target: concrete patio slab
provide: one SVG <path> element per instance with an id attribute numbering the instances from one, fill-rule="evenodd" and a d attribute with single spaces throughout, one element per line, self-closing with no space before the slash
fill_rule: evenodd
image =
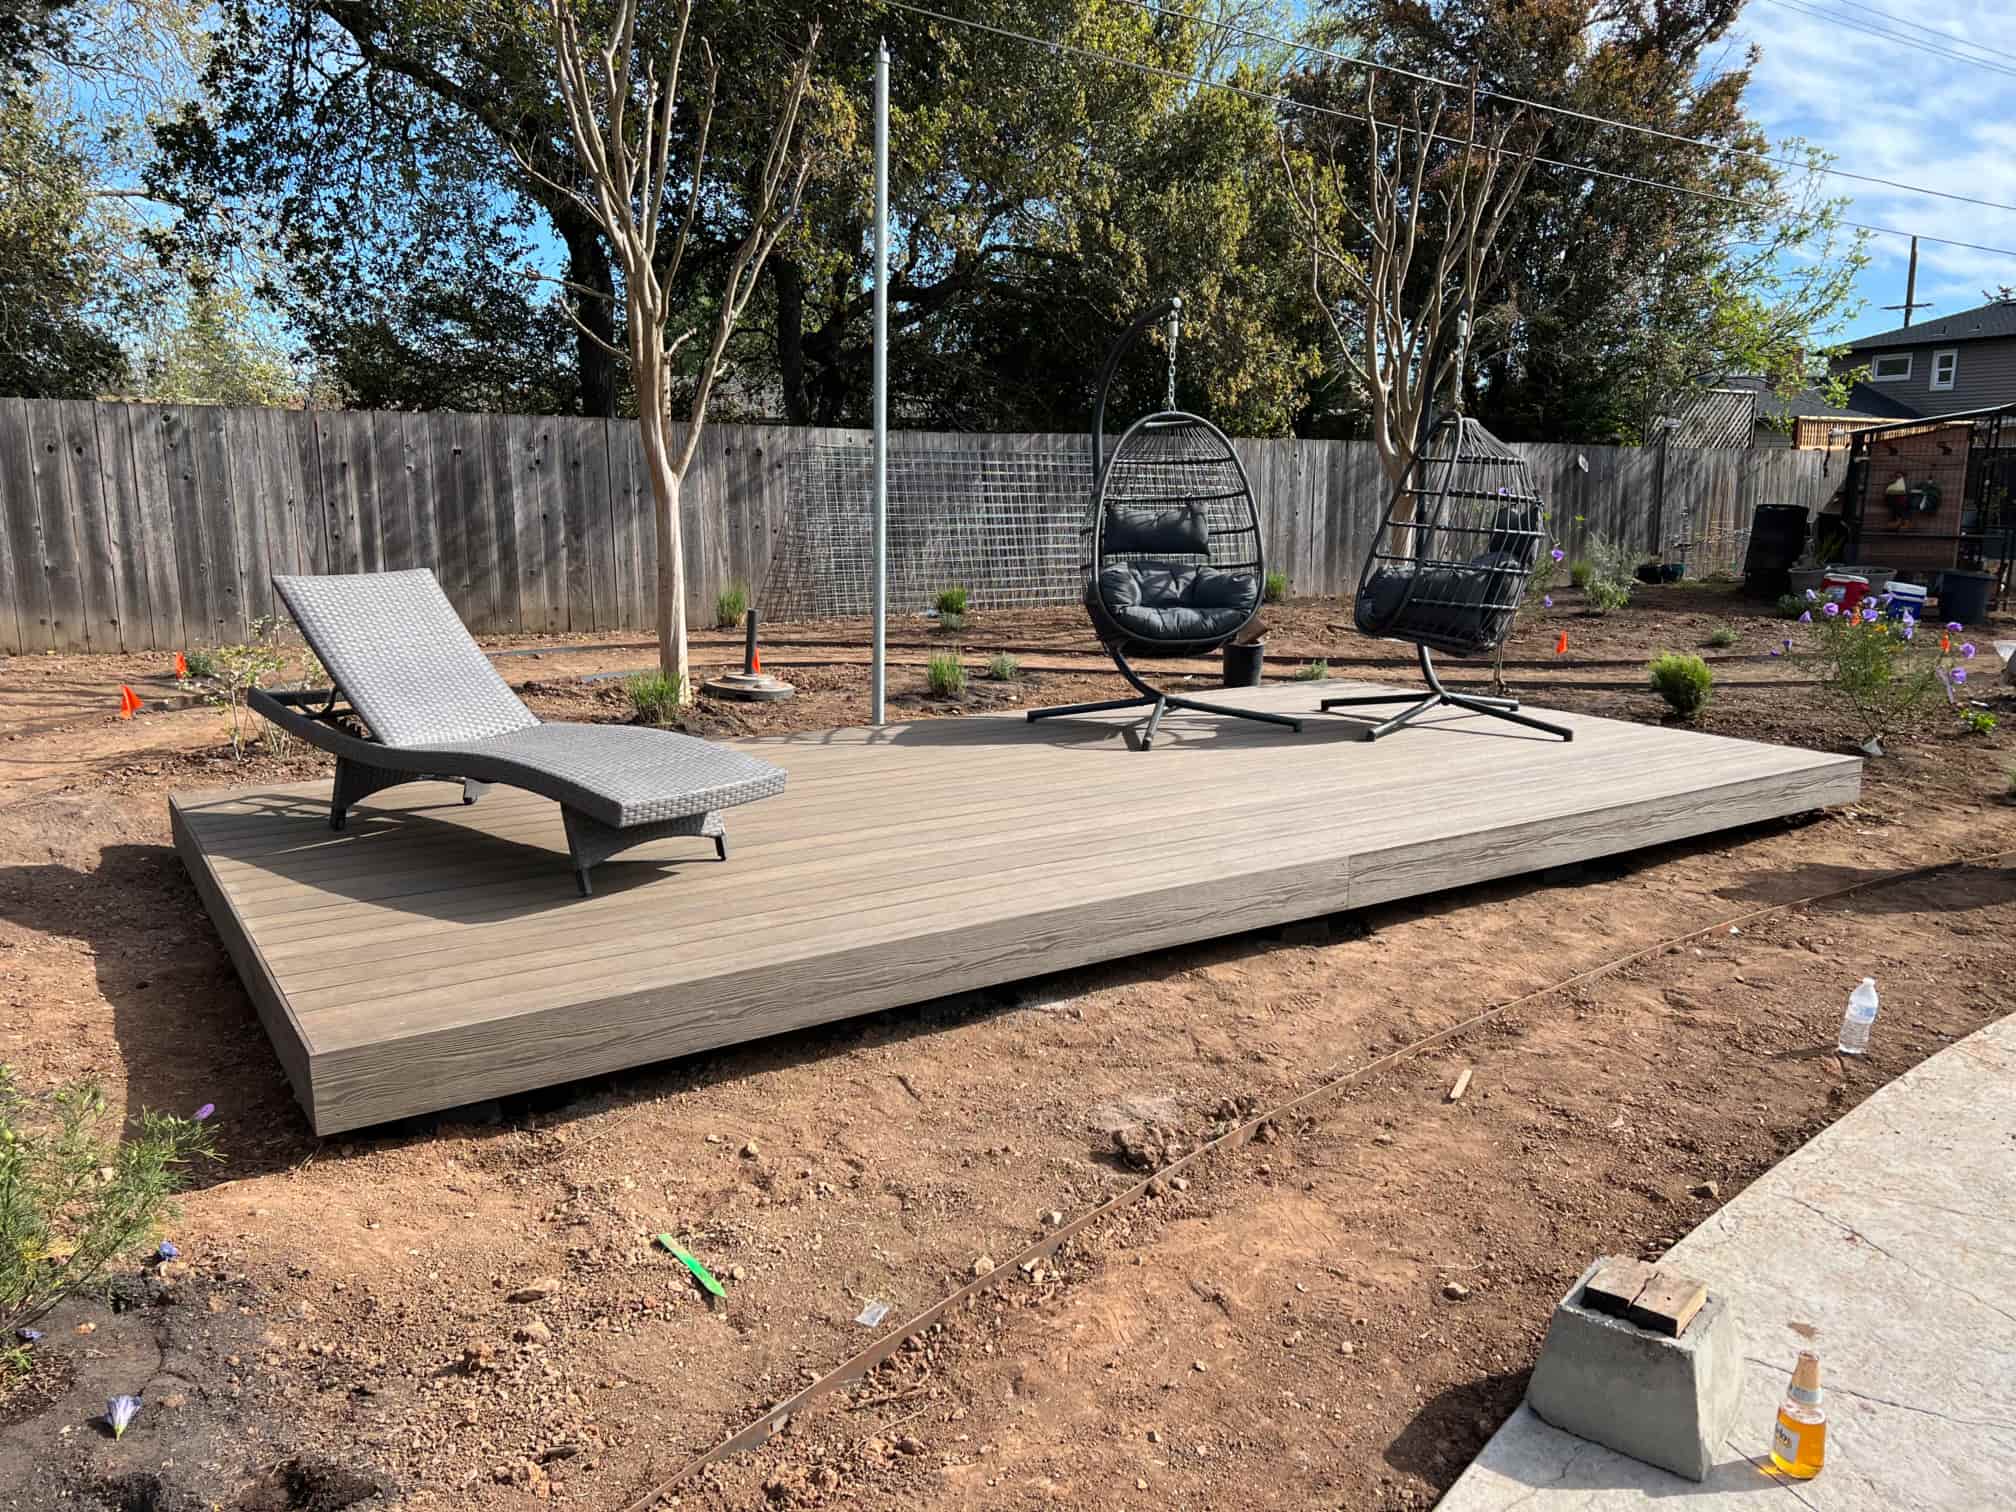
<path id="1" fill-rule="evenodd" d="M 1438 1505 L 1445 1512 L 1614 1512 L 1684 1501 L 1690 1509 L 1814 1508 L 1818 1512 L 1964 1512 L 2016 1506 L 2016 1077 L 2016 1015 L 1944 1050 L 1881 1091 L 1758 1180 L 1670 1251 L 1662 1261 L 1729 1295 L 1745 1362 L 1742 1397 L 1720 1461 L 1706 1483 L 1694 1483 L 1553 1429 L 1522 1404 Z M 1774 1415 L 1800 1347 L 1821 1352 L 1829 1427 L 1826 1469 L 1810 1482 L 1785 1481 L 1770 1471 L 1769 1445 Z"/>

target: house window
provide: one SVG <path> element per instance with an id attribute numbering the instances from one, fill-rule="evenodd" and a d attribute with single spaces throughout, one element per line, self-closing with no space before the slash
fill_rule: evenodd
<path id="1" fill-rule="evenodd" d="M 1957 372 L 1957 349 L 1945 349 L 1934 352 L 1932 359 L 1932 371 L 1929 386 L 1933 391 L 1947 391 L 1954 388 Z"/>
<path id="2" fill-rule="evenodd" d="M 1871 369 L 1871 381 L 1880 383 L 1907 381 L 1912 373 L 1913 354 L 1907 352 L 1878 356 L 1873 361 Z"/>

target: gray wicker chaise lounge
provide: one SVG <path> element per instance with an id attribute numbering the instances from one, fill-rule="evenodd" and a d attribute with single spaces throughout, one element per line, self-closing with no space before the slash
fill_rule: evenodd
<path id="1" fill-rule="evenodd" d="M 460 782 L 470 804 L 492 783 L 521 788 L 558 801 L 581 896 L 590 896 L 589 869 L 620 851 L 670 835 L 712 837 L 720 860 L 728 859 L 721 810 L 782 793 L 787 775 L 776 766 L 695 738 L 657 729 L 541 721 L 517 697 L 471 638 L 429 569 L 372 574 L 274 577 L 274 586 L 330 676 L 331 688 L 314 692 L 250 691 L 250 705 L 272 722 L 338 757 L 329 825 L 341 832 L 352 804 L 397 784 L 431 780 Z"/>

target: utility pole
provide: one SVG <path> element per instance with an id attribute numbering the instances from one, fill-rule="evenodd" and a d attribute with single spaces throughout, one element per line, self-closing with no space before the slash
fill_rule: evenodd
<path id="1" fill-rule="evenodd" d="M 1915 309 L 1932 307 L 1932 301 L 1918 302 L 1915 298 L 1915 291 L 1919 249 L 1919 236 L 1912 235 L 1907 274 L 1907 284 L 1905 300 L 1901 305 L 1885 306 L 1885 310 L 1901 310 L 1903 315 L 1902 326 L 1908 328 L 1911 324 Z"/>

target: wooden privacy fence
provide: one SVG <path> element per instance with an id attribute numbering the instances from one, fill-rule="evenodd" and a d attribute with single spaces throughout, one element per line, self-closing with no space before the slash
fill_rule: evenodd
<path id="1" fill-rule="evenodd" d="M 292 411 L 0 398 L 0 651 L 165 651 L 244 639 L 255 621 L 277 612 L 271 575 L 433 567 L 466 622 L 478 633 L 610 631 L 646 627 L 654 620 L 656 528 L 633 421 L 446 413 Z M 681 496 L 690 612 L 703 615 L 728 582 L 764 583 L 793 513 L 795 463 L 810 450 L 869 445 L 866 432 L 812 428 L 710 425 Z M 1238 442 L 1260 502 L 1270 566 L 1287 573 L 1297 593 L 1349 593 L 1385 504 L 1386 490 L 1370 443 L 1286 439 Z M 1820 505 L 1835 485 L 1821 452 L 1673 450 L 1667 459 L 1662 541 L 1692 540 L 1691 569 L 1739 567 L 1750 518 L 1759 502 Z M 1586 527 L 1650 547 L 1659 469 L 1655 450 L 1527 445 L 1557 532 L 1572 548 Z M 1082 447 L 1082 437 L 902 434 L 893 446 L 1013 457 Z M 833 560 L 795 563 L 799 575 L 841 570 Z"/>

